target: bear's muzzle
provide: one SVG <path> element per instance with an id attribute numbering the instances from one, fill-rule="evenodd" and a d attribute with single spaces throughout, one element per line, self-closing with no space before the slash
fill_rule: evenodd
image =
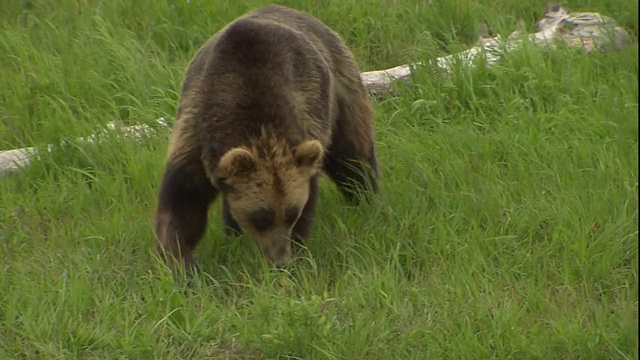
<path id="1" fill-rule="evenodd" d="M 281 268 L 287 265 L 289 262 L 291 254 L 291 240 L 288 232 L 274 232 L 274 233 L 267 235 L 265 241 L 261 242 L 262 251 L 268 261 L 277 268 Z"/>

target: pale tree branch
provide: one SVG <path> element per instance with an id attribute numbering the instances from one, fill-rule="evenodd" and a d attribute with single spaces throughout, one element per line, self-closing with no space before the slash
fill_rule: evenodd
<path id="1" fill-rule="evenodd" d="M 558 4 L 551 4 L 546 7 L 544 17 L 536 23 L 536 32 L 532 34 L 524 34 L 524 21 L 519 22 L 514 32 L 504 39 L 499 34 L 494 34 L 485 23 L 480 26 L 480 35 L 475 45 L 471 48 L 462 52 L 434 59 L 425 64 L 429 66 L 434 66 L 447 72 L 454 69 L 454 64 L 458 63 L 468 67 L 474 67 L 478 58 L 484 58 L 488 67 L 500 61 L 502 53 L 520 48 L 525 40 L 539 47 L 555 49 L 559 43 L 569 47 L 581 48 L 587 53 L 596 50 L 620 49 L 624 46 L 631 43 L 631 38 L 628 32 L 623 28 L 618 26 L 613 19 L 595 12 L 579 12 L 573 13 Z M 397 80 L 408 81 L 413 68 L 425 66 L 422 62 L 398 66 L 390 69 L 366 72 L 362 74 L 363 82 L 372 93 L 385 93 L 390 91 L 391 84 Z"/>
<path id="2" fill-rule="evenodd" d="M 477 60 L 483 57 L 487 66 L 491 66 L 499 61 L 504 53 L 522 47 L 525 41 L 540 47 L 555 49 L 559 43 L 569 47 L 580 48 L 587 53 L 596 50 L 603 51 L 613 49 L 618 50 L 631 43 L 631 36 L 611 18 L 595 12 L 572 12 L 558 4 L 550 4 L 546 7 L 544 17 L 536 23 L 536 33 L 524 34 L 524 22 L 519 22 L 515 31 L 505 38 L 493 33 L 489 27 L 484 24 L 480 26 L 479 37 L 475 45 L 471 48 L 462 52 L 438 58 L 427 62 L 402 65 L 388 69 L 365 72 L 361 74 L 363 82 L 372 95 L 382 95 L 390 92 L 394 81 L 409 81 L 413 69 L 426 66 L 435 67 L 445 72 L 453 71 L 455 62 L 467 67 L 474 67 Z M 0 175 L 11 173 L 30 163 L 37 156 L 35 147 L 0 151 Z M 149 135 L 153 129 L 147 125 L 138 125 L 126 127 L 118 127 L 112 122 L 107 124 L 103 131 L 79 140 L 86 142 L 100 141 L 101 137 L 109 131 L 117 131 L 122 137 L 132 137 L 140 140 Z M 169 126 L 165 119 L 161 118 L 156 122 L 164 128 Z M 53 146 L 48 145 L 47 150 L 52 152 Z"/>

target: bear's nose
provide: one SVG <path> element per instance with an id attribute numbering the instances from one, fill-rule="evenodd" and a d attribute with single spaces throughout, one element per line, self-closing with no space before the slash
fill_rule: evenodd
<path id="1" fill-rule="evenodd" d="M 284 258 L 284 259 L 274 263 L 274 267 L 277 269 L 282 269 L 286 267 L 288 265 L 289 261 L 288 257 Z"/>
<path id="2" fill-rule="evenodd" d="M 279 268 L 285 267 L 289 262 L 289 249 L 288 242 L 287 240 L 287 244 L 282 244 L 275 249 L 274 254 L 273 260 L 275 266 Z"/>
<path id="3" fill-rule="evenodd" d="M 271 242 L 271 247 L 269 253 L 269 258 L 275 267 L 280 268 L 285 267 L 289 262 L 291 245 L 290 244 L 290 240 L 286 237 L 280 237 L 280 238 Z"/>

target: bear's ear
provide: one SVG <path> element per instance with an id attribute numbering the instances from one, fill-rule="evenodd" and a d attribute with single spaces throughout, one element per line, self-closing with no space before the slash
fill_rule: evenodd
<path id="1" fill-rule="evenodd" d="M 324 150 L 322 144 L 317 140 L 308 140 L 301 143 L 295 147 L 293 151 L 296 164 L 299 168 L 309 168 L 314 170 L 318 169 L 322 159 Z"/>
<path id="2" fill-rule="evenodd" d="M 233 148 L 224 154 L 219 161 L 218 170 L 219 168 L 218 177 L 221 178 L 233 178 L 247 175 L 256 170 L 256 164 L 254 155 L 248 150 L 241 148 Z"/>

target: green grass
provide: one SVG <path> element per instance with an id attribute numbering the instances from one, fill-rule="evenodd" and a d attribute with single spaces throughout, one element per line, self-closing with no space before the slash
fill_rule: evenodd
<path id="1" fill-rule="evenodd" d="M 219 202 L 212 208 L 208 233 L 197 251 L 206 272 L 187 287 L 179 287 L 151 252 L 153 211 L 167 143 L 166 129 L 142 143 L 114 138 L 95 146 L 74 146 L 46 156 L 22 172 L 0 180 L 0 359 L 213 358 L 396 359 L 638 359 L 638 53 L 635 45 L 620 52 L 585 55 L 569 50 L 554 52 L 530 49 L 508 55 L 498 67 L 461 70 L 449 78 L 423 70 L 395 96 L 376 100 L 378 152 L 382 168 L 381 198 L 374 206 L 347 207 L 330 182 L 324 180 L 313 240 L 290 273 L 267 270 L 250 239 L 227 243 L 221 236 Z M 135 0 L 15 1 L 0 2 L 0 150 L 52 143 L 89 134 L 110 120 L 131 124 L 152 123 L 160 115 L 172 120 L 183 71 L 195 50 L 215 31 L 248 9 L 267 2 Z M 289 0 L 279 2 L 312 12 L 344 36 L 366 71 L 437 57 L 465 49 L 474 43 L 479 22 L 489 22 L 499 33 L 508 34 L 522 17 L 531 31 L 547 2 L 465 1 L 316 1 Z M 566 2 L 570 9 L 602 11 L 637 34 L 637 3 L 608 0 Z"/>

